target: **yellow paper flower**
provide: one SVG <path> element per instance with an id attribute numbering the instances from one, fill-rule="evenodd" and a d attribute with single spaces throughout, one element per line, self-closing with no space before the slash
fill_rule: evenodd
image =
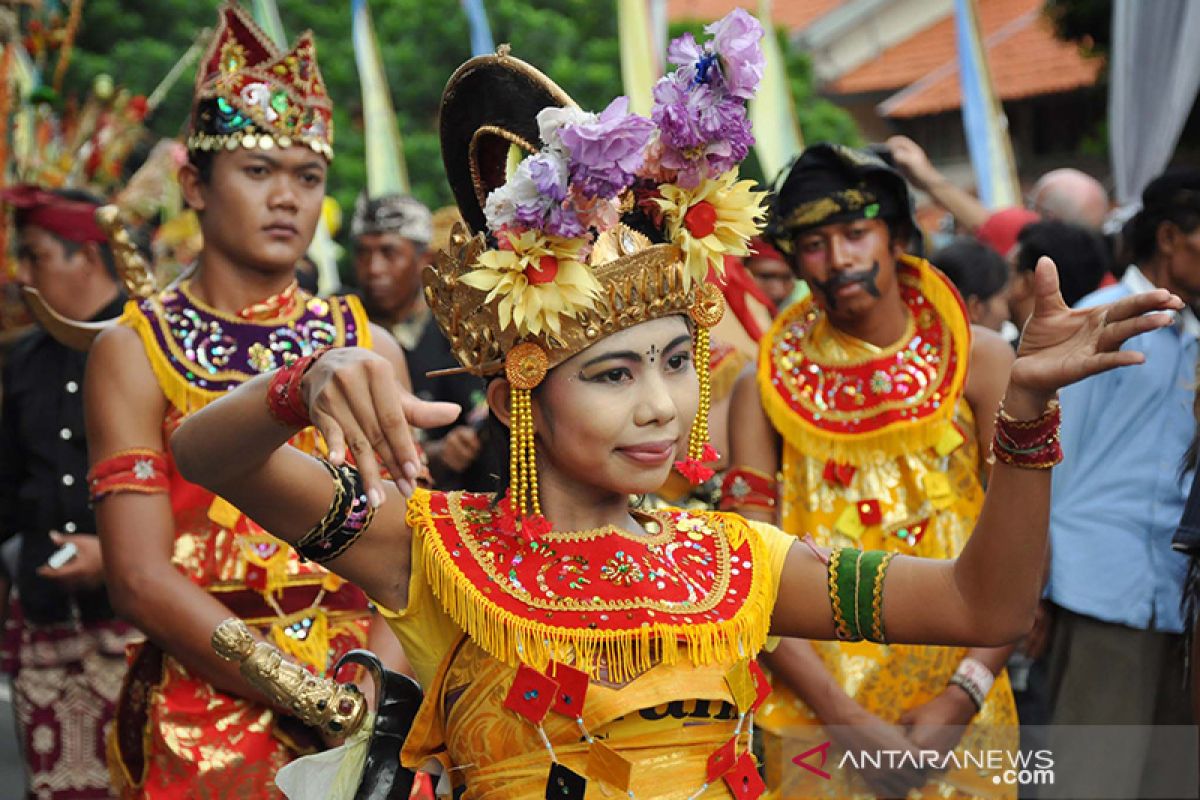
<path id="1" fill-rule="evenodd" d="M 476 269 L 460 278 L 467 285 L 488 292 L 486 302 L 501 298 L 496 312 L 503 330 L 514 325 L 521 336 L 561 333 L 561 316 L 573 316 L 592 307 L 600 288 L 592 272 L 581 260 L 586 240 L 548 237 L 533 230 L 519 234 L 503 233 L 512 249 L 491 250 L 479 255 Z"/>
<path id="2" fill-rule="evenodd" d="M 662 198 L 654 200 L 663 211 L 667 222 L 667 232 L 684 254 L 687 283 L 704 280 L 710 268 L 723 275 L 725 255 L 742 256 L 749 254 L 748 242 L 759 230 L 758 220 L 766 214 L 762 203 L 765 193 L 752 191 L 755 182 L 748 180 L 737 181 L 738 171 L 734 168 L 715 179 L 707 179 L 694 189 L 685 189 L 673 184 L 663 184 L 659 189 Z"/>

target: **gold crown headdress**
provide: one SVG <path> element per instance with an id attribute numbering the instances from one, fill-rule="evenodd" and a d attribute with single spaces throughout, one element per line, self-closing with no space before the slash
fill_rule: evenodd
<path id="1" fill-rule="evenodd" d="M 231 3 L 222 6 L 218 27 L 208 51 L 198 68 L 187 149 L 206 151 L 243 148 L 265 150 L 303 144 L 332 161 L 333 128 L 332 105 L 317 63 L 315 42 L 310 31 L 303 33 L 289 52 L 282 53 L 241 7 Z"/>
<path id="2" fill-rule="evenodd" d="M 446 85 L 441 110 L 441 141 L 447 176 L 467 228 L 459 226 L 423 276 L 429 306 L 464 370 L 479 375 L 505 374 L 511 384 L 510 508 L 526 536 L 546 529 L 538 498 L 530 394 L 550 369 L 607 336 L 648 320 L 687 314 L 696 325 L 695 360 L 701 383 L 701 406 L 689 439 L 687 458 L 675 466 L 695 482 L 713 474 L 702 462 L 716 458 L 707 441 L 709 330 L 724 314 L 724 298 L 708 277 L 723 272 L 725 255 L 745 255 L 763 213 L 761 193 L 752 191 L 752 181 L 738 181 L 737 167 L 752 141 L 744 106 L 761 72 L 760 26 L 742 11 L 715 25 L 717 40 L 702 49 L 687 37 L 677 71 L 661 79 L 653 121 L 627 112 L 628 100 L 620 97 L 599 114 L 585 113 L 549 78 L 502 47 L 496 55 L 473 58 L 457 70 Z M 688 115 L 714 113 L 722 125 L 705 127 Z"/>

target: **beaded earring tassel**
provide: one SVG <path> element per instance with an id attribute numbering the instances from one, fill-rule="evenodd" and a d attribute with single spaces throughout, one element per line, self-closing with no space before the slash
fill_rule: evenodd
<path id="1" fill-rule="evenodd" d="M 527 342 L 515 346 L 506 357 L 505 372 L 510 384 L 510 475 L 509 504 L 517 533 L 530 541 L 550 531 L 550 526 L 542 513 L 539 496 L 531 392 L 544 378 L 548 371 L 548 356 L 537 344 Z"/>
<path id="2" fill-rule="evenodd" d="M 721 321 L 725 308 L 724 297 L 716 286 L 704 282 L 696 288 L 696 297 L 688 313 L 696 326 L 694 345 L 694 361 L 699 383 L 699 407 L 690 432 L 686 460 L 675 462 L 675 468 L 695 486 L 714 476 L 714 470 L 705 465 L 717 460 L 720 456 L 709 442 L 708 418 L 711 407 L 711 328 Z"/>
<path id="3" fill-rule="evenodd" d="M 510 472 L 512 477 L 513 507 L 518 516 L 524 517 L 531 514 L 541 516 L 541 511 L 538 490 L 531 397 L 530 389 L 515 388 L 511 389 Z"/>

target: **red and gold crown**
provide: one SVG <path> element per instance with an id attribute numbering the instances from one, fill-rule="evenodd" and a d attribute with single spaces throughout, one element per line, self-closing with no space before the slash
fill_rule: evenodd
<path id="1" fill-rule="evenodd" d="M 265 33 L 237 6 L 229 3 L 221 8 L 219 25 L 209 49 L 198 70 L 187 149 L 207 151 L 242 148 L 267 150 L 302 144 L 331 160 L 333 137 L 332 105 L 317 63 L 315 42 L 310 31 L 302 34 L 290 51 L 282 54 Z"/>

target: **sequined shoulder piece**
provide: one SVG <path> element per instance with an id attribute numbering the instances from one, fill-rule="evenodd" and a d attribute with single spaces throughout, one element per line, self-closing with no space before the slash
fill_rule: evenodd
<path id="1" fill-rule="evenodd" d="M 890 452 L 899 447 L 917 449 L 936 445 L 951 424 L 956 402 L 964 389 L 970 345 L 970 330 L 963 304 L 947 279 L 927 262 L 905 255 L 896 267 L 901 295 L 910 312 L 906 332 L 898 342 L 875 353 L 835 356 L 816 339 L 829 333 L 829 324 L 811 298 L 788 309 L 778 317 L 759 348 L 758 383 L 766 413 L 788 444 L 809 456 L 854 464 L 880 450 Z"/>
<path id="2" fill-rule="evenodd" d="M 421 542 L 420 549 L 433 592 L 452 620 L 489 654 L 514 666 L 524 662 L 542 671 L 550 661 L 572 663 L 592 676 L 623 683 L 656 664 L 687 659 L 700 665 L 751 658 L 765 642 L 774 597 L 759 535 L 739 517 L 708 512 L 664 511 L 646 519 L 647 535 L 612 528 L 581 532 L 552 532 L 532 544 L 496 525 L 489 495 L 419 492 L 409 502 L 408 521 Z"/>
<path id="3" fill-rule="evenodd" d="M 209 308 L 195 300 L 182 288 L 170 288 L 140 302 L 129 301 L 121 322 L 137 330 L 159 383 L 169 401 L 184 414 L 195 411 L 249 379 L 283 365 L 292 358 L 305 355 L 322 346 L 370 345 L 366 318 L 356 298 L 339 297 L 326 300 L 298 291 L 292 304 L 273 319 L 257 322 Z"/>

